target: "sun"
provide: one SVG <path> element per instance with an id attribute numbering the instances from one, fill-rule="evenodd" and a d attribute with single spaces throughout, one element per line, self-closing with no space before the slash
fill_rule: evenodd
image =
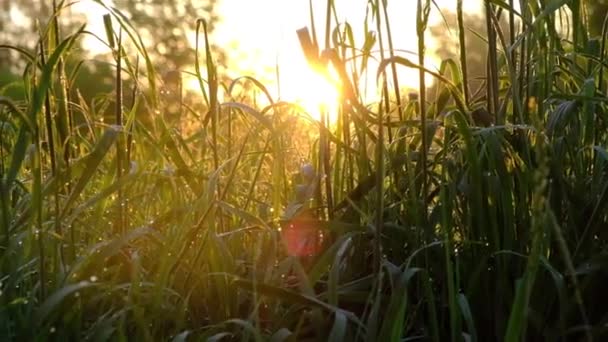
<path id="1" fill-rule="evenodd" d="M 341 93 L 340 88 L 340 82 L 336 72 L 332 67 L 323 69 L 319 68 L 314 68 L 306 64 L 298 66 L 295 66 L 289 69 L 290 76 L 280 80 L 280 88 L 281 97 L 287 101 L 293 102 L 301 106 L 312 119 L 320 121 L 322 117 L 323 112 L 326 116 L 330 124 L 336 124 L 338 116 L 338 110 Z"/>

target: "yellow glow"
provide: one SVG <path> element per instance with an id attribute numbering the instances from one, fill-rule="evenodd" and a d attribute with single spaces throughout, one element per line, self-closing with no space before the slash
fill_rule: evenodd
<path id="1" fill-rule="evenodd" d="M 275 99 L 299 103 L 315 120 L 320 118 L 320 106 L 325 107 L 328 113 L 330 122 L 336 122 L 338 91 L 327 76 L 312 71 L 305 58 L 297 38 L 296 31 L 303 27 L 310 27 L 310 15 L 307 1 L 260 0 L 255 2 L 245 2 L 237 0 L 222 0 L 218 11 L 224 15 L 212 37 L 223 46 L 230 46 L 231 57 L 227 72 L 229 77 L 248 75 L 256 77 L 266 85 Z M 402 51 L 417 51 L 416 20 L 416 1 L 389 1 L 392 31 L 403 33 L 393 36 L 394 47 L 400 51 L 398 55 L 406 57 L 417 64 L 417 55 Z M 335 0 L 335 4 L 339 23 L 348 22 L 352 27 L 356 46 L 362 46 L 364 39 L 363 23 L 366 13 L 366 0 Z M 368 60 L 367 75 L 361 75 L 359 83 L 363 103 L 368 104 L 379 101 L 379 88 L 376 82 L 376 73 L 380 56 L 375 46 L 374 57 Z M 419 84 L 418 70 L 397 65 L 399 87 L 418 90 Z M 426 67 L 433 70 L 439 65 L 438 58 L 428 52 L 426 59 Z M 313 10 L 317 13 L 324 13 L 324 2 L 313 2 Z M 480 1 L 466 1 L 467 11 L 475 11 Z M 441 5 L 455 8 L 456 0 L 440 0 Z M 317 27 L 324 27 L 324 16 L 319 14 L 315 18 Z M 268 16 L 268 13 L 278 13 L 272 20 L 261 21 L 256 18 Z M 323 30 L 317 30 L 317 37 L 322 50 L 323 44 Z M 428 51 L 435 50 L 435 40 L 427 39 Z M 441 20 L 440 16 L 433 12 L 433 23 Z M 431 85 L 435 80 L 427 74 L 427 85 Z M 388 83 L 392 83 L 391 76 Z"/>
<path id="2" fill-rule="evenodd" d="M 182 75 L 182 85 L 185 91 L 190 91 L 195 93 L 199 93 L 201 90 L 199 81 L 196 77 L 188 75 Z"/>
<path id="3" fill-rule="evenodd" d="M 339 83 L 337 75 L 331 68 L 327 71 L 305 67 L 306 68 L 294 69 L 291 73 L 293 77 L 285 78 L 281 86 L 281 90 L 286 89 L 288 93 L 286 100 L 295 102 L 304 108 L 309 115 L 317 121 L 321 121 L 321 112 L 325 112 L 331 125 L 337 121 L 339 99 L 340 95 Z"/>
<path id="4" fill-rule="evenodd" d="M 103 15 L 110 13 L 101 5 L 90 0 L 74 1 L 68 9 L 68 11 L 79 14 L 84 14 L 87 19 L 87 30 L 96 34 L 101 38 L 105 40 L 105 30 L 103 20 Z M 102 42 L 92 36 L 86 35 L 83 41 L 83 48 L 87 51 L 89 51 L 94 54 L 101 53 L 106 53 L 110 52 L 109 48 Z M 108 6 L 114 6 L 113 0 L 104 0 L 104 3 Z"/>
<path id="5" fill-rule="evenodd" d="M 212 43 L 224 48 L 228 56 L 226 69 L 221 71 L 223 76 L 233 79 L 244 75 L 253 76 L 267 87 L 274 99 L 298 103 L 315 119 L 320 119 L 320 107 L 324 107 L 329 114 L 330 122 L 335 122 L 339 92 L 335 84 L 336 76 L 313 72 L 305 59 L 295 31 L 303 27 L 311 27 L 308 1 L 263 0 L 252 1 L 232 0 L 220 0 L 216 8 L 220 18 L 211 36 Z M 393 43 L 398 55 L 417 63 L 416 1 L 388 1 L 388 10 L 393 36 Z M 361 47 L 365 39 L 364 22 L 369 10 L 366 0 L 334 0 L 338 23 L 349 23 L 352 28 L 355 45 Z M 367 75 L 361 75 L 359 82 L 363 102 L 367 104 L 379 101 L 376 73 L 379 57 L 377 44 L 373 50 L 375 55 L 368 60 Z M 75 12 L 86 13 L 89 24 L 87 28 L 103 38 L 105 33 L 101 14 L 107 11 L 91 0 L 80 0 L 72 7 Z M 314 18 L 320 47 L 324 47 L 325 1 L 313 1 Z M 398 65 L 397 70 L 400 88 L 418 89 L 418 71 Z M 437 57 L 433 55 L 437 42 L 427 33 L 427 46 L 426 67 L 432 70 L 439 64 Z M 86 38 L 85 48 L 94 53 L 107 53 L 109 49 L 92 38 Z M 483 1 L 479 0 L 464 1 L 465 13 L 479 13 Z M 198 82 L 192 77 L 184 76 L 183 89 L 200 92 Z M 446 9 L 456 10 L 456 0 L 437 0 L 438 5 Z M 439 14 L 434 7 L 431 13 L 431 25 L 443 22 Z M 194 45 L 194 31 L 188 34 L 190 44 Z M 428 86 L 435 81 L 428 74 L 426 79 Z M 375 23 L 368 17 L 368 27 L 375 28 Z M 121 1 L 103 0 L 110 6 Z M 158 66 L 161 74 L 167 71 Z M 337 24 L 332 19 L 332 28 Z M 187 66 L 184 71 L 193 71 Z M 390 76 L 387 82 L 393 83 Z"/>

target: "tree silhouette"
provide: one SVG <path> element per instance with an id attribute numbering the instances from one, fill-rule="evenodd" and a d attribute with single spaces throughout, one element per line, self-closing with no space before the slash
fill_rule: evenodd
<path id="1" fill-rule="evenodd" d="M 602 34 L 602 29 L 603 23 L 605 19 L 608 14 L 608 0 L 587 0 L 586 3 L 589 23 L 590 33 L 593 36 L 598 36 Z"/>
<path id="2" fill-rule="evenodd" d="M 483 15 L 476 13 L 464 13 L 463 18 L 465 30 L 465 44 L 467 61 L 467 74 L 469 81 L 468 85 L 473 95 L 479 91 L 479 94 L 484 94 L 486 90 L 482 88 L 486 76 L 487 56 L 488 52 L 486 20 Z M 455 12 L 449 11 L 443 11 L 444 20 L 430 27 L 430 31 L 436 42 L 436 48 L 435 53 L 443 60 L 450 58 L 460 63 L 457 16 Z M 508 36 L 509 30 L 506 15 L 500 16 L 501 30 Z"/>
<path id="3" fill-rule="evenodd" d="M 141 36 L 145 46 L 154 64 L 162 67 L 160 71 L 180 70 L 185 66 L 191 66 L 195 59 L 193 46 L 188 40 L 193 34 L 197 19 L 204 18 L 208 24 L 208 28 L 211 32 L 218 18 L 216 12 L 216 0 L 198 1 L 172 0 L 114 0 L 115 8 L 122 12 L 131 24 Z M 0 2 L 0 42 L 18 46 L 30 51 L 35 51 L 38 38 L 38 26 L 44 29 L 53 11 L 53 1 L 10 0 Z M 86 17 L 70 9 L 70 2 L 57 0 L 57 6 L 66 6 L 59 17 L 60 31 L 66 34 L 73 32 L 74 27 L 85 22 Z M 0 48 L 0 69 L 17 66 L 21 66 L 22 60 L 13 53 Z M 214 49 L 217 59 L 224 60 L 220 49 Z M 98 2 L 93 0 L 80 0 L 91 3 Z M 88 13 L 89 17 L 96 14 Z"/>
<path id="4" fill-rule="evenodd" d="M 481 86 L 486 72 L 487 50 L 487 44 L 484 40 L 487 36 L 485 19 L 482 14 L 472 13 L 465 13 L 464 18 L 468 73 L 469 81 L 469 88 L 474 92 Z M 449 11 L 443 13 L 445 20 L 431 27 L 430 31 L 437 43 L 437 48 L 434 52 L 442 59 L 452 58 L 459 62 L 459 47 L 457 18 L 456 13 Z M 604 21 L 608 13 L 608 0 L 583 0 L 587 10 L 587 17 L 589 24 L 589 32 L 592 37 L 601 35 Z M 506 36 L 509 31 L 504 11 L 501 20 L 501 27 Z"/>
<path id="5" fill-rule="evenodd" d="M 204 18 L 208 24 L 208 30 L 213 31 L 218 18 L 216 11 L 216 0 L 196 1 L 168 0 L 123 0 L 116 3 L 118 8 L 124 11 L 129 16 L 129 20 L 147 44 L 147 48 L 152 57 L 155 64 L 162 65 L 168 70 L 177 70 L 193 65 L 195 57 L 194 48 L 189 44 L 188 37 L 194 30 L 197 18 Z M 215 58 L 223 59 L 222 55 Z M 214 48 L 214 52 L 220 50 Z"/>

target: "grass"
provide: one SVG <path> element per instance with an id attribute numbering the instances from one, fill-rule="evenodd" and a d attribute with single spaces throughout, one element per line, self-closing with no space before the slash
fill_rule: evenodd
<path id="1" fill-rule="evenodd" d="M 606 259 L 608 175 L 605 55 L 606 28 L 599 41 L 587 35 L 583 1 L 522 1 L 521 12 L 514 11 L 513 1 L 486 1 L 488 65 L 482 93 L 469 88 L 464 48 L 435 71 L 424 65 L 425 35 L 433 1 L 417 1 L 418 61 L 408 60 L 393 49 L 387 3 L 372 0 L 367 20 L 376 25 L 378 40 L 370 33 L 358 48 L 345 27 L 337 31 L 335 6 L 328 0 L 324 27 L 298 32 L 308 58 L 319 64 L 331 63 L 341 79 L 343 92 L 335 127 L 325 119 L 308 125 L 299 106 L 272 100 L 263 84 L 250 77 L 224 84 L 217 68 L 204 19 L 198 22 L 195 72 L 205 104 L 199 108 L 179 103 L 182 132 L 174 129 L 156 70 L 135 27 L 115 8 L 104 21 L 116 68 L 114 92 L 95 107 L 78 96 L 75 75 L 66 62 L 85 28 L 60 36 L 58 10 L 40 34 L 36 52 L 3 45 L 21 55 L 28 65 L 23 77 L 26 101 L 0 97 L 0 242 L 0 335 L 7 340 L 131 339 L 136 340 L 361 340 L 372 341 L 601 340 L 607 337 Z M 279 228 L 303 212 L 312 215 L 324 234 L 323 251 L 314 257 L 299 258 L 286 254 Z M 378 80 L 382 90 L 380 103 L 363 104 L 358 85 L 370 58 L 379 58 Z M 415 68 L 421 73 L 418 97 L 405 98 L 400 92 L 397 68 Z M 270 99 L 266 108 L 235 91 L 244 82 Z M 491 113 L 493 126 L 480 125 L 472 113 L 480 107 Z M 462 0 L 457 5 L 460 46 L 465 46 Z M 555 29 L 568 11 L 574 12 L 566 27 L 570 37 Z M 425 75 L 432 74 L 437 85 L 430 91 L 425 84 Z M 507 17 L 509 32 L 501 31 L 500 17 Z M 106 110 L 114 114 L 114 121 L 103 120 Z M 325 39 L 318 43 L 316 33 L 323 31 Z M 222 101 L 218 95 L 223 87 L 228 92 Z M 312 164 L 300 168 L 302 157 Z"/>

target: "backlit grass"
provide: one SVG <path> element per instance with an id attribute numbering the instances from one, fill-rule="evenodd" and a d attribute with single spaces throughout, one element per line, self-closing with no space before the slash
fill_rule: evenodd
<path id="1" fill-rule="evenodd" d="M 108 7 L 105 42 L 113 53 L 114 90 L 88 103 L 77 91 L 78 64 L 69 63 L 76 42 L 86 34 L 84 28 L 59 35 L 57 14 L 41 32 L 36 51 L 20 50 L 9 44 L 0 47 L 17 52 L 27 64 L 22 81 L 25 101 L 11 98 L 0 88 L 0 334 L 4 340 L 227 340 L 437 341 L 600 340 L 607 338 L 606 263 L 608 174 L 605 53 L 606 28 L 602 37 L 589 37 L 583 1 L 522 1 L 519 13 L 511 1 L 486 1 L 488 63 L 482 89 L 469 89 L 465 48 L 435 70 L 424 64 L 429 13 L 437 10 L 431 0 L 417 0 L 418 59 L 393 50 L 392 39 L 403 33 L 391 32 L 386 3 L 370 0 L 366 41 L 354 42 L 347 26 L 337 26 L 332 1 L 326 5 L 326 26 L 299 31 L 303 51 L 312 64 L 333 69 L 342 89 L 336 112 L 309 113 L 295 104 L 277 102 L 253 76 L 227 81 L 218 71 L 204 19 L 197 22 L 197 62 L 192 71 L 199 81 L 198 102 L 166 92 L 178 89 L 164 81 L 138 32 L 119 11 Z M 318 255 L 297 257 L 284 243 L 285 230 L 305 224 L 319 228 Z M 359 89 L 370 58 L 380 59 L 380 67 L 373 71 L 382 90 L 379 103 L 365 103 Z M 398 67 L 419 70 L 420 87 L 414 97 L 399 90 Z M 456 2 L 459 27 L 459 46 L 465 45 L 462 0 Z M 265 105 L 250 96 L 253 91 L 266 97 Z M 427 88 L 428 74 L 434 78 L 434 86 Z M 509 30 L 498 24 L 506 17 Z"/>

